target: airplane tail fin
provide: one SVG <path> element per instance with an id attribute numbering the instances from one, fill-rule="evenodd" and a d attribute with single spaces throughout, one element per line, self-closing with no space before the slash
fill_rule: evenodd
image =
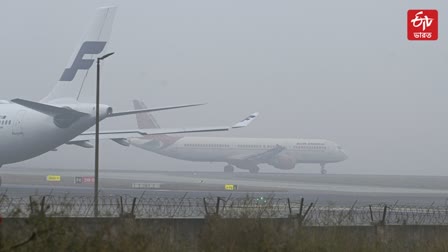
<path id="1" fill-rule="evenodd" d="M 160 128 L 160 127 L 153 115 L 149 113 L 138 113 L 137 115 L 136 113 L 137 124 L 139 129 L 145 129 Z M 141 109 L 146 109 L 147 107 L 144 103 L 144 102 L 137 100 L 133 100 L 134 108 L 138 110 Z"/>
<path id="2" fill-rule="evenodd" d="M 139 129 L 151 129 L 160 128 L 160 127 L 155 118 L 152 114 L 148 113 L 137 113 L 136 116 L 137 124 Z M 182 138 L 183 137 L 160 134 L 162 135 L 149 135 L 144 137 L 148 139 L 152 139 L 155 141 L 159 142 L 158 146 L 163 147 L 171 144 Z M 134 108 L 135 109 L 146 109 L 147 107 L 143 101 L 137 100 L 133 100 Z"/>
<path id="3" fill-rule="evenodd" d="M 81 41 L 76 47 L 67 65 L 54 88 L 41 102 L 48 103 L 57 103 L 61 100 L 67 100 L 76 101 L 79 97 L 85 81 L 88 74 L 97 57 L 101 56 L 100 54 L 105 52 L 105 48 L 110 36 L 114 17 L 116 10 L 116 6 L 112 6 L 110 7 L 102 7 L 97 9 L 95 16 L 86 33 Z"/>

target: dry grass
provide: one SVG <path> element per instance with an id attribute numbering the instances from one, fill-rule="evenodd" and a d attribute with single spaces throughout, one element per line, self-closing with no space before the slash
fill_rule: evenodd
<path id="1" fill-rule="evenodd" d="M 330 226 L 307 226 L 309 222 L 305 221 L 302 226 L 297 215 L 290 218 L 274 218 L 278 210 L 270 200 L 255 204 L 249 199 L 250 203 L 236 208 L 229 204 L 221 205 L 220 215 L 210 214 L 204 219 L 141 219 L 109 217 L 105 218 L 65 218 L 67 209 L 71 212 L 70 208 L 60 208 L 61 211 L 49 211 L 45 204 L 33 201 L 27 206 L 32 214 L 29 218 L 23 218 L 23 208 L 12 211 L 17 218 L 4 219 L 4 224 L 0 224 L 0 251 L 413 251 L 448 251 L 448 226 L 401 225 L 389 226 L 344 226 L 355 217 L 353 212 L 336 212 L 330 208 L 326 211 L 320 211 L 317 219 L 324 224 L 328 222 Z"/>
<path id="2" fill-rule="evenodd" d="M 37 215 L 28 219 L 16 219 L 6 220 L 1 226 L 2 234 L 1 251 L 135 251 L 448 251 L 448 243 L 446 237 L 448 233 L 448 227 L 426 226 L 404 226 L 376 227 L 370 226 L 362 227 L 348 226 L 318 227 L 302 227 L 298 226 L 295 219 L 282 219 L 250 218 L 244 215 L 237 218 L 222 218 L 216 215 L 208 216 L 206 220 L 198 220 L 192 221 L 171 219 L 146 221 L 140 220 L 112 218 L 103 219 L 47 218 L 41 215 Z M 31 237 L 30 241 L 26 242 Z"/>

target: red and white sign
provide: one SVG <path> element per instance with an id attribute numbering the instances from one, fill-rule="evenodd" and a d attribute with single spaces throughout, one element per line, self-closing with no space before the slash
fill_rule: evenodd
<path id="1" fill-rule="evenodd" d="M 90 184 L 95 183 L 95 177 L 93 176 L 84 176 L 82 177 L 75 177 L 74 179 L 74 183 L 77 184 Z"/>
<path id="2" fill-rule="evenodd" d="M 93 176 L 84 176 L 86 177 L 82 177 L 82 183 L 85 184 L 91 183 L 95 183 L 95 177 Z"/>
<path id="3" fill-rule="evenodd" d="M 438 10 L 408 10 L 407 18 L 408 36 L 408 40 L 438 40 Z"/>

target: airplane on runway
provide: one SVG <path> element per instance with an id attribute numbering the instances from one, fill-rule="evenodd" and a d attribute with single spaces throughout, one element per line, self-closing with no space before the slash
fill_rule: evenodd
<path id="1" fill-rule="evenodd" d="M 287 139 L 265 138 L 239 138 L 217 137 L 186 137 L 162 135 L 156 136 L 147 136 L 139 138 L 132 138 L 128 140 L 131 145 L 166 156 L 178 159 L 201 162 L 223 162 L 228 164 L 224 167 L 224 172 L 233 172 L 235 167 L 248 170 L 251 173 L 257 173 L 259 170 L 258 164 L 268 164 L 282 170 L 288 170 L 292 169 L 299 163 L 316 163 L 321 165 L 321 173 L 326 174 L 325 164 L 344 161 L 347 157 L 342 147 L 334 142 L 322 139 L 303 139 L 293 138 Z M 154 117 L 148 113 L 136 114 L 138 128 L 160 128 Z M 134 100 L 134 109 L 145 109 L 146 107 L 144 103 L 140 101 Z M 248 117 L 255 117 L 257 113 Z"/>
<path id="2" fill-rule="evenodd" d="M 92 139 L 92 132 L 84 132 L 96 124 L 96 103 L 82 103 L 78 101 L 82 89 L 88 73 L 96 58 L 103 54 L 112 29 L 113 20 L 116 10 L 116 6 L 98 8 L 93 21 L 84 37 L 76 48 L 66 67 L 52 91 L 44 98 L 38 102 L 21 99 L 14 99 L 10 101 L 0 101 L 0 165 L 8 164 L 30 159 L 52 150 L 63 144 L 72 144 L 84 147 L 92 147 L 88 141 Z M 148 135 L 153 134 L 166 134 L 192 132 L 223 131 L 235 128 L 248 126 L 245 124 L 238 124 L 231 127 L 216 127 L 189 129 L 161 129 L 114 131 L 105 132 L 101 137 L 113 140 L 124 145 L 122 138 Z M 194 104 L 153 108 L 148 109 L 114 112 L 111 106 L 100 104 L 100 120 L 111 117 L 115 117 L 139 113 L 196 106 L 202 104 Z"/>

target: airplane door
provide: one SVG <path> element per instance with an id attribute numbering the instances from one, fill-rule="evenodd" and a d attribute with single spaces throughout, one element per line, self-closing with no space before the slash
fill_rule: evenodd
<path id="1" fill-rule="evenodd" d="M 25 110 L 21 110 L 17 112 L 16 117 L 14 120 L 12 130 L 12 134 L 15 135 L 23 135 L 23 126 L 22 128 L 23 119 L 25 115 L 26 111 Z"/>

